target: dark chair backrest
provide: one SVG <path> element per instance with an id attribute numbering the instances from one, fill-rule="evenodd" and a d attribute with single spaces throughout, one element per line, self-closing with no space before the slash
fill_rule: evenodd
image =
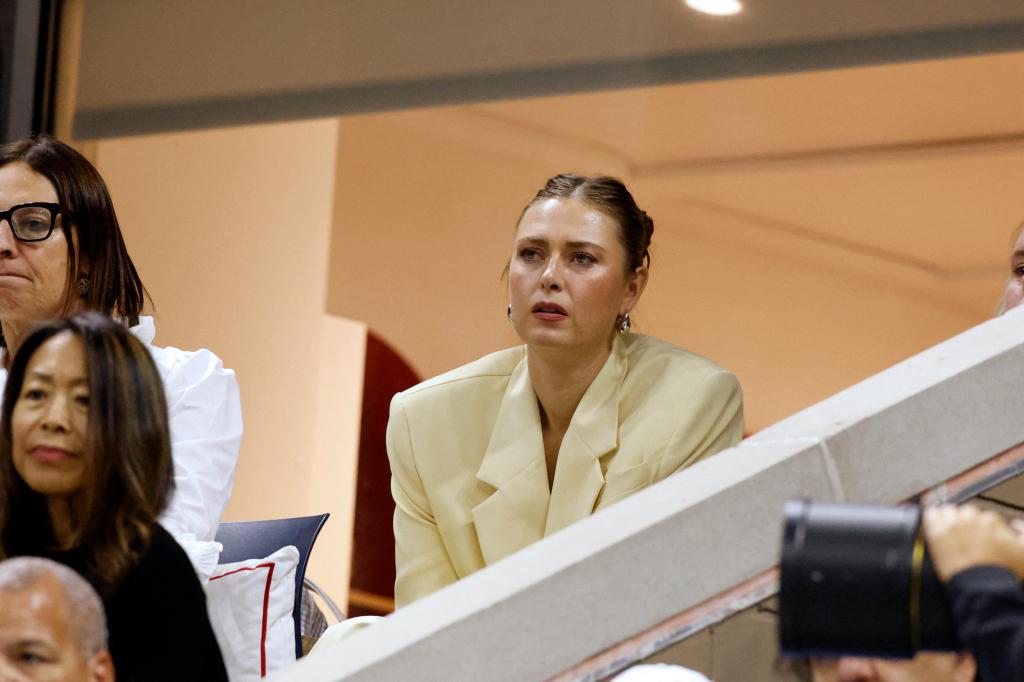
<path id="1" fill-rule="evenodd" d="M 265 557 L 286 546 L 293 545 L 298 549 L 299 561 L 296 570 L 295 601 L 293 609 L 297 658 L 302 656 L 301 631 L 301 601 L 303 582 L 311 549 L 322 527 L 330 515 L 325 513 L 320 515 L 282 519 L 220 523 L 215 539 L 224 546 L 218 562 L 223 564 Z"/>

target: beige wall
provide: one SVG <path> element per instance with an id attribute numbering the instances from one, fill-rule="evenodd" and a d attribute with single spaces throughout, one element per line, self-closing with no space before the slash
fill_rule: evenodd
<path id="1" fill-rule="evenodd" d="M 722 209 L 729 185 L 721 173 L 682 179 L 632 177 L 629 164 L 603 146 L 562 140 L 457 107 L 402 113 L 100 141 L 94 146 L 98 165 L 111 186 L 133 256 L 156 303 L 159 342 L 186 348 L 211 347 L 239 374 L 247 427 L 228 519 L 268 518 L 327 511 L 334 514 L 314 555 L 312 573 L 341 601 L 347 586 L 366 325 L 395 346 L 423 376 L 431 376 L 518 341 L 503 315 L 507 299 L 500 273 L 508 259 L 514 218 L 547 176 L 557 171 L 606 172 L 623 176 L 656 220 L 652 280 L 635 316 L 636 327 L 708 356 L 736 372 L 745 389 L 748 430 L 757 430 L 982 320 L 987 304 L 970 308 L 945 300 L 925 274 L 883 260 L 767 227 L 745 212 Z M 742 173 L 738 183 L 748 189 L 760 181 L 777 206 L 799 205 L 803 183 L 768 168 Z"/>
<path id="2" fill-rule="evenodd" d="M 656 200 L 649 203 L 660 224 L 656 231 L 652 279 L 637 315 L 640 330 L 666 339 L 710 357 L 737 373 L 744 390 L 748 431 L 756 431 L 976 324 L 982 319 L 913 288 L 904 274 L 866 258 L 783 235 L 766 236 L 759 227 L 719 214 Z"/>
<path id="3" fill-rule="evenodd" d="M 332 218 L 337 120 L 326 120 L 100 141 L 96 151 L 99 169 L 109 183 L 131 253 L 155 303 L 158 328 L 157 343 L 185 348 L 210 347 L 237 373 L 243 400 L 245 432 L 228 520 L 275 518 L 330 511 L 333 515 L 319 540 L 311 575 L 341 601 L 346 597 L 354 488 L 353 480 L 358 434 L 365 327 L 324 314 L 327 253 Z"/>
<path id="4" fill-rule="evenodd" d="M 652 278 L 635 316 L 636 328 L 706 355 L 737 373 L 745 389 L 748 430 L 757 430 L 977 323 L 985 316 L 948 303 L 921 273 L 849 250 L 809 240 L 685 198 L 706 191 L 716 200 L 730 185 L 697 177 L 678 180 L 631 178 L 629 165 L 603 147 L 547 136 L 488 117 L 473 116 L 465 107 L 342 119 L 339 137 L 337 211 L 332 241 L 328 310 L 341 316 L 362 320 L 396 346 L 424 376 L 431 376 L 518 341 L 505 320 L 506 289 L 498 277 L 509 255 L 513 225 L 521 208 L 550 174 L 567 170 L 618 174 L 629 182 L 639 202 L 655 217 Z M 787 182 L 771 167 L 747 172 L 737 186 L 747 190 L 757 179 L 772 186 L 775 205 L 798 205 L 805 199 L 803 182 Z M 1000 282 L 992 277 L 992 300 Z"/>
<path id="5" fill-rule="evenodd" d="M 517 342 L 506 317 L 506 285 L 499 279 L 510 255 L 511 237 L 520 209 L 569 152 L 530 135 L 498 126 L 474 126 L 457 108 L 411 112 L 407 114 L 342 118 L 340 125 L 337 174 L 336 219 L 332 239 L 327 309 L 336 315 L 362 320 L 400 351 L 425 378 Z M 575 155 L 584 170 L 608 167 L 611 162 L 597 151 Z"/>
<path id="6" fill-rule="evenodd" d="M 505 284 L 498 278 L 508 258 L 514 218 L 547 176 L 557 171 L 606 172 L 623 176 L 656 220 L 651 283 L 635 315 L 636 328 L 709 356 L 738 374 L 746 394 L 748 429 L 757 430 L 980 321 L 988 304 L 972 309 L 945 300 L 921 272 L 765 226 L 742 212 L 722 210 L 725 181 L 696 176 L 680 181 L 632 176 L 629 164 L 604 146 L 559 139 L 459 107 L 392 114 L 98 141 L 93 147 L 98 165 L 111 186 L 131 251 L 157 306 L 158 343 L 214 349 L 239 375 L 247 427 L 228 519 L 269 518 L 328 511 L 334 514 L 314 553 L 311 574 L 342 602 L 347 588 L 366 326 L 394 345 L 424 377 L 436 374 L 518 341 L 505 318 Z M 782 207 L 801 201 L 801 187 L 768 168 L 743 176 L 744 187 L 765 181 Z"/>

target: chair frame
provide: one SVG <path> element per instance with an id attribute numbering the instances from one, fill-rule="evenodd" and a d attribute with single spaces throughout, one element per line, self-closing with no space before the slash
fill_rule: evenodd
<path id="1" fill-rule="evenodd" d="M 295 578 L 295 598 L 293 608 L 293 618 L 295 626 L 295 645 L 297 658 L 302 658 L 301 625 L 301 597 L 309 556 L 320 531 L 330 515 L 326 513 L 313 516 L 251 521 L 225 522 L 220 524 L 215 539 L 224 546 L 218 563 L 230 563 L 268 556 L 283 547 L 293 545 L 298 549 L 299 557 Z"/>

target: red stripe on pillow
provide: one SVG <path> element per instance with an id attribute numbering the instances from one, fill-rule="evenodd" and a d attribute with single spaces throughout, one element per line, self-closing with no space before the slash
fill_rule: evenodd
<path id="1" fill-rule="evenodd" d="M 261 677 L 266 677 L 266 652 L 265 648 L 268 623 L 268 617 L 269 599 L 273 574 L 275 566 L 275 562 L 270 562 L 250 567 L 244 567 L 216 576 L 212 576 L 209 580 L 211 581 L 226 577 L 244 571 L 250 571 L 262 568 L 268 568 L 268 574 L 266 580 L 263 602 L 262 617 L 262 627 L 260 643 L 261 669 Z"/>

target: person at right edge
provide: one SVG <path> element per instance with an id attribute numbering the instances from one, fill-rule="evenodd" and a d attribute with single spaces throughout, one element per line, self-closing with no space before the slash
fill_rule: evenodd
<path id="1" fill-rule="evenodd" d="M 736 443 L 743 433 L 742 398 L 736 377 L 708 360 L 656 338 L 631 332 L 630 315 L 647 284 L 653 223 L 621 182 L 610 177 L 563 174 L 550 178 L 520 214 L 510 249 L 508 318 L 525 345 L 494 353 L 394 396 L 386 437 L 395 499 L 396 605 L 401 606 L 441 588 Z"/>
<path id="2" fill-rule="evenodd" d="M 925 510 L 924 527 L 927 544 L 939 576 L 945 583 L 960 641 L 974 656 L 981 679 L 987 682 L 1024 680 L 1024 585 L 1024 540 L 1020 526 L 1012 527 L 997 513 L 966 505 L 959 507 L 948 505 Z"/>
<path id="3" fill-rule="evenodd" d="M 1024 679 L 1024 591 L 1020 582 L 1024 575 L 1024 541 L 997 515 L 967 506 L 961 508 L 943 507 L 926 511 L 924 528 L 937 571 L 946 583 L 964 652 L 920 652 L 911 661 L 852 657 L 837 659 L 818 659 L 810 662 L 814 682 L 879 682 L 898 681 L 956 682 L 975 679 L 975 670 L 984 682 Z M 1024 303 L 1024 224 L 1016 228 L 1008 264 L 1009 273 L 996 313 L 1000 315 Z"/>
<path id="4" fill-rule="evenodd" d="M 945 583 L 961 643 L 974 655 L 981 679 L 987 682 L 1024 680 L 1024 567 L 1024 525 L 1015 520 L 1013 527 L 995 512 L 981 511 L 969 504 L 960 507 L 944 506 L 925 510 L 924 531 L 937 572 Z M 1009 275 L 999 303 L 998 315 L 1024 304 L 1024 224 L 1017 228 L 1009 260 Z"/>

